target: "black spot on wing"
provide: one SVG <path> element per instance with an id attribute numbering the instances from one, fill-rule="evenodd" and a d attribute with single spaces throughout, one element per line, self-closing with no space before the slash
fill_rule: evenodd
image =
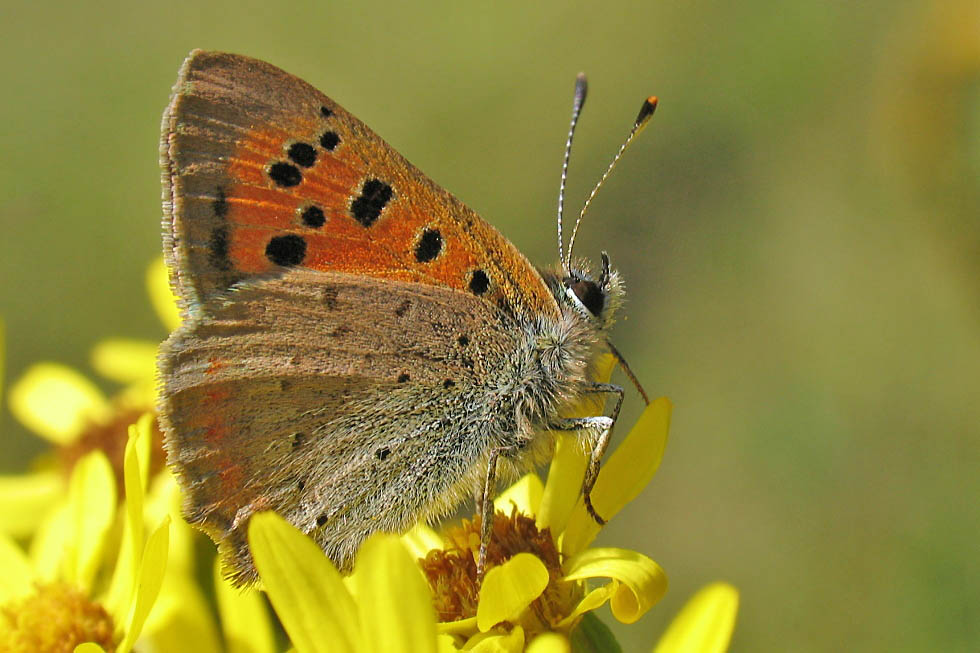
<path id="1" fill-rule="evenodd" d="M 429 262 L 433 260 L 438 256 L 442 249 L 443 241 L 441 234 L 438 229 L 425 229 L 418 241 L 415 248 L 415 257 L 418 262 Z"/>
<path id="2" fill-rule="evenodd" d="M 380 216 L 381 212 L 393 196 L 393 191 L 391 186 L 377 179 L 368 179 L 364 184 L 360 195 L 352 201 L 350 209 L 352 216 L 365 227 L 370 227 Z"/>
<path id="3" fill-rule="evenodd" d="M 305 258 L 307 246 L 306 241 L 300 236 L 293 234 L 273 237 L 266 246 L 266 256 L 272 263 L 282 266 L 296 266 L 303 262 Z"/>
<path id="4" fill-rule="evenodd" d="M 478 296 L 485 294 L 489 287 L 490 283 L 488 276 L 483 270 L 478 269 L 472 272 L 469 284 L 469 290 Z"/>
<path id="5" fill-rule="evenodd" d="M 290 187 L 298 185 L 302 180 L 302 174 L 296 166 L 290 163 L 280 162 L 276 162 L 269 166 L 268 171 L 269 177 L 278 185 L 284 187 Z"/>
<path id="6" fill-rule="evenodd" d="M 298 142 L 291 145 L 287 151 L 287 156 L 295 163 L 303 167 L 311 167 L 316 162 L 317 153 L 313 146 L 302 142 Z"/>
<path id="7" fill-rule="evenodd" d="M 228 256 L 229 239 L 228 238 L 228 229 L 224 226 L 214 227 L 210 235 L 208 243 L 208 255 L 211 265 L 216 268 L 223 271 L 227 271 L 231 269 L 231 262 Z"/>
<path id="8" fill-rule="evenodd" d="M 229 271 L 232 267 L 229 257 L 229 234 L 226 222 L 229 209 L 225 188 L 218 186 L 215 191 L 215 195 L 211 204 L 214 215 L 219 221 L 219 225 L 213 228 L 208 239 L 208 256 L 210 264 L 215 268 L 222 271 Z"/>
<path id="9" fill-rule="evenodd" d="M 226 217 L 228 213 L 228 206 L 227 197 L 224 188 L 219 187 L 216 191 L 216 196 L 212 203 L 212 206 L 215 216 L 222 219 Z"/>
<path id="10" fill-rule="evenodd" d="M 319 228 L 325 223 L 326 219 L 323 210 L 316 206 L 310 206 L 303 209 L 300 217 L 305 226 L 313 228 Z"/>
<path id="11" fill-rule="evenodd" d="M 326 131 L 320 138 L 319 143 L 326 151 L 332 151 L 336 148 L 340 141 L 339 135 L 332 131 Z"/>

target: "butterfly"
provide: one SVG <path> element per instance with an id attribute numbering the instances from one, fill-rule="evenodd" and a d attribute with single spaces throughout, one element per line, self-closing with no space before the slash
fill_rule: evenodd
<path id="1" fill-rule="evenodd" d="M 249 518 L 258 511 L 274 510 L 311 537 L 342 570 L 349 570 L 360 543 L 374 531 L 403 532 L 420 520 L 438 519 L 481 487 L 485 527 L 496 473 L 512 476 L 547 460 L 553 449 L 554 430 L 585 431 L 594 442 L 583 490 L 587 500 L 624 393 L 620 386 L 592 381 L 598 356 L 613 349 L 607 335 L 624 295 L 623 283 L 604 252 L 598 274 L 566 258 L 555 268 L 537 269 L 498 231 L 428 178 L 345 109 L 307 83 L 267 63 L 235 54 L 194 50 L 184 62 L 162 123 L 163 249 L 184 322 L 161 347 L 159 414 L 169 461 L 183 489 L 185 517 L 217 542 L 231 579 L 241 585 L 257 578 L 246 535 Z M 572 419 L 561 415 L 585 396 L 611 395 L 617 399 L 612 414 Z M 657 100 L 647 100 L 633 131 L 646 122 Z M 585 97 L 584 76 L 577 85 L 575 118 Z"/>

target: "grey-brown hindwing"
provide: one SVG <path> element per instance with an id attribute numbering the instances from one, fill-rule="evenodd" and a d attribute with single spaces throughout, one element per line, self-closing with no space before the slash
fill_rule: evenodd
<path id="1" fill-rule="evenodd" d="M 245 283 L 209 303 L 198 317 L 175 332 L 162 350 L 163 406 L 169 454 L 187 489 L 186 515 L 224 545 L 234 561 L 236 580 L 247 582 L 255 577 L 244 534 L 249 516 L 259 510 L 273 509 L 311 535 L 341 568 L 347 568 L 362 539 L 376 530 L 400 532 L 418 520 L 445 512 L 478 484 L 489 448 L 515 429 L 506 369 L 522 347 L 521 330 L 500 321 L 507 319 L 489 303 L 451 289 L 295 268 L 277 278 Z"/>

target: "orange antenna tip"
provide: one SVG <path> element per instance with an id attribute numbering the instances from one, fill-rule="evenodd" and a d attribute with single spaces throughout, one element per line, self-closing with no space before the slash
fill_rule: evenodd
<path id="1" fill-rule="evenodd" d="M 658 98 L 655 96 L 649 96 L 643 103 L 634 124 L 638 128 L 644 126 L 647 121 L 651 118 L 655 111 L 658 104 Z"/>

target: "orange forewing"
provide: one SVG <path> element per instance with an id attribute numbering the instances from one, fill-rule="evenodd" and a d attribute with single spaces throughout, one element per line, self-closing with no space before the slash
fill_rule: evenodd
<path id="1" fill-rule="evenodd" d="M 211 164 L 220 170 L 220 181 L 197 198 L 222 202 L 221 250 L 237 279 L 273 273 L 283 269 L 267 251 L 271 240 L 291 235 L 303 240 L 303 250 L 298 265 L 315 269 L 442 286 L 480 295 L 510 313 L 529 315 L 557 315 L 557 304 L 539 274 L 511 243 L 453 196 L 436 185 L 348 112 L 301 80 L 270 65 L 235 55 L 197 52 L 186 62 L 169 114 L 171 137 L 163 144 L 172 177 L 170 181 L 175 197 L 192 195 L 181 185 L 181 175 L 195 175 L 196 167 L 178 168 L 182 148 L 201 148 L 197 135 L 215 141 Z M 352 206 L 369 180 L 378 179 L 391 188 L 391 196 L 369 227 L 354 217 Z M 431 259 L 417 255 L 421 237 L 426 232 L 438 232 L 438 252 Z M 307 102 L 256 114 L 237 107 L 249 104 L 281 105 L 284 98 L 308 98 Z M 298 143 L 316 155 L 312 164 L 302 166 L 289 158 L 290 147 Z M 281 163 L 299 180 L 288 184 L 278 183 L 270 169 Z M 322 211 L 323 225 L 305 225 L 301 213 L 311 205 Z M 180 249 L 182 212 L 180 205 L 174 207 L 174 241 Z M 340 141 L 330 150 L 319 142 L 325 131 L 332 131 Z M 486 275 L 487 289 L 474 288 L 474 275 Z M 222 109 L 202 112 L 195 102 L 209 103 Z M 254 89 L 255 96 L 239 97 L 243 89 Z M 201 276 L 192 261 L 190 276 Z M 219 121 L 204 113 L 224 116 Z"/>
<path id="2" fill-rule="evenodd" d="M 452 224 L 424 213 L 402 196 L 419 198 L 426 190 L 406 180 L 383 210 L 383 218 L 366 228 L 349 215 L 350 199 L 356 197 L 365 174 L 355 166 L 362 165 L 352 148 L 359 144 L 342 145 L 331 155 L 320 155 L 313 166 L 302 171 L 303 181 L 293 189 L 269 188 L 267 169 L 271 161 L 285 160 L 282 144 L 294 142 L 285 131 L 266 128 L 263 132 L 252 132 L 240 143 L 228 170 L 229 176 L 240 184 L 228 187 L 228 200 L 235 227 L 230 246 L 231 259 L 239 270 L 251 274 L 270 272 L 277 268 L 266 256 L 265 249 L 270 233 L 294 233 L 303 235 L 308 245 L 303 266 L 328 271 L 340 271 L 466 289 L 466 272 L 480 267 L 481 261 L 464 243 L 470 237 Z M 424 264 L 414 259 L 413 250 L 422 228 L 438 228 L 447 242 L 442 253 L 433 261 Z M 310 204 L 323 209 L 326 220 L 322 227 L 314 229 L 302 225 L 300 214 Z"/>

